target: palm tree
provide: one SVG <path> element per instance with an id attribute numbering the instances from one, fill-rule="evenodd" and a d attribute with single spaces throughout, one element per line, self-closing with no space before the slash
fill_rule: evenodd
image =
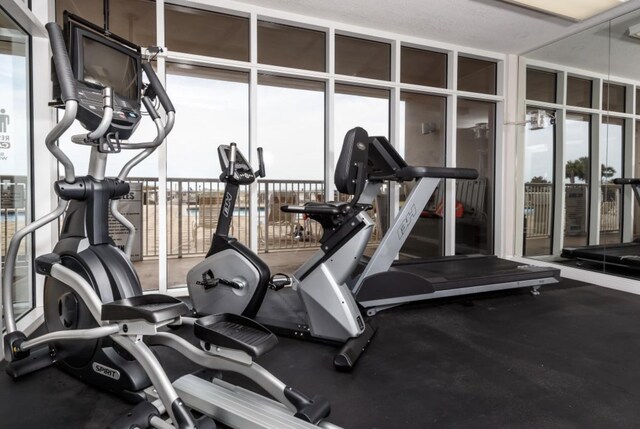
<path id="1" fill-rule="evenodd" d="M 575 179 L 577 178 L 583 181 L 588 181 L 589 173 L 589 161 L 587 157 L 582 157 L 576 160 L 567 161 L 566 165 L 565 170 L 566 177 L 570 179 L 570 183 L 575 183 Z"/>
<path id="2" fill-rule="evenodd" d="M 601 167 L 601 171 L 602 181 L 604 182 L 608 182 L 610 178 L 614 176 L 616 174 L 616 170 L 613 167 L 602 164 Z"/>

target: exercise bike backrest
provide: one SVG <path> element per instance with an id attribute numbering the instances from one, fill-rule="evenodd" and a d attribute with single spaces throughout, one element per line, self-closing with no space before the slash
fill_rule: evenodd
<path id="1" fill-rule="evenodd" d="M 369 143 L 370 139 L 366 130 L 360 127 L 356 127 L 346 133 L 340 155 L 337 162 L 334 177 L 334 182 L 337 190 L 341 193 L 353 196 L 352 201 L 357 201 L 365 187 L 367 175 L 367 165 L 369 154 Z"/>

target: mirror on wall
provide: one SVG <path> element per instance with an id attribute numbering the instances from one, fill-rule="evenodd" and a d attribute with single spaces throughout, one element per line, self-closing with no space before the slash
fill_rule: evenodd
<path id="1" fill-rule="evenodd" d="M 526 78 L 524 83 L 526 121 L 523 149 L 524 199 L 523 211 L 522 254 L 527 257 L 560 263 L 571 267 L 640 279 L 640 239 L 640 205 L 640 179 L 640 167 L 638 146 L 640 138 L 640 100 L 637 96 L 640 84 L 640 9 L 537 49 L 523 56 Z"/>

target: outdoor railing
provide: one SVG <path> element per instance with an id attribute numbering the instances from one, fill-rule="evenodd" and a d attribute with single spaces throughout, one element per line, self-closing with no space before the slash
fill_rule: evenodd
<path id="1" fill-rule="evenodd" d="M 525 187 L 525 202 L 526 238 L 543 238 L 551 236 L 553 208 L 553 184 L 527 183 Z M 573 234 L 583 234 L 587 232 L 588 206 L 588 184 L 565 184 L 565 191 L 566 229 Z M 611 233 L 619 232 L 621 215 L 621 186 L 605 183 L 601 188 L 600 221 L 600 231 Z"/>
<path id="2" fill-rule="evenodd" d="M 259 182 L 258 211 L 258 242 L 259 250 L 264 252 L 310 248 L 317 248 L 322 234 L 322 229 L 318 223 L 305 218 L 301 215 L 281 212 L 280 208 L 284 205 L 302 204 L 307 201 L 323 202 L 324 192 L 324 183 L 319 181 L 263 180 Z M 212 235 L 216 229 L 220 208 L 222 203 L 225 184 L 216 179 L 167 178 L 167 192 L 168 256 L 173 257 L 204 254 L 208 251 Z M 159 192 L 157 179 L 141 178 L 130 178 L 130 183 L 140 183 L 142 195 L 142 226 L 142 257 L 157 256 L 159 248 L 158 219 L 157 205 Z M 243 185 L 238 193 L 230 234 L 248 247 L 250 241 L 249 200 L 249 188 Z"/>

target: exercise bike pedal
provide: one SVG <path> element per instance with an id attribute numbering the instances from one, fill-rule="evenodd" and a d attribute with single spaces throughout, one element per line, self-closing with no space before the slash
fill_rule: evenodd
<path id="1" fill-rule="evenodd" d="M 277 273 L 272 276 L 268 285 L 269 288 L 275 291 L 279 291 L 283 288 L 292 284 L 292 278 L 284 273 Z"/>
<path id="2" fill-rule="evenodd" d="M 207 344 L 211 347 L 221 347 L 230 349 L 243 351 L 255 358 L 266 353 L 275 347 L 278 342 L 277 337 L 266 328 L 253 320 L 242 316 L 228 313 L 203 317 L 197 320 L 194 325 L 194 335 L 199 339 Z"/>

